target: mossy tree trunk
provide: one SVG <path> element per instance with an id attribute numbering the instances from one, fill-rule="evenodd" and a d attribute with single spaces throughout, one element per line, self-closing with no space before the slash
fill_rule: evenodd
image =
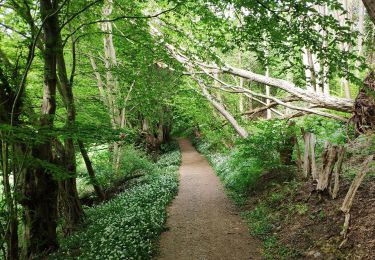
<path id="1" fill-rule="evenodd" d="M 32 147 L 32 157 L 34 161 L 21 177 L 22 187 L 22 198 L 21 202 L 24 208 L 24 238 L 25 244 L 22 254 L 22 258 L 27 259 L 31 259 L 36 258 L 43 254 L 56 250 L 58 246 L 56 231 L 57 223 L 57 182 L 51 171 L 47 165 L 53 163 L 53 153 L 51 137 L 45 137 L 41 143 Z M 43 99 L 39 124 L 43 130 L 52 130 L 56 106 L 56 86 L 57 82 L 56 67 L 56 58 L 58 27 L 58 1 L 46 0 L 40 0 L 40 14 L 43 21 L 42 27 L 43 31 L 43 41 L 45 44 L 43 55 L 44 61 L 44 76 Z"/>

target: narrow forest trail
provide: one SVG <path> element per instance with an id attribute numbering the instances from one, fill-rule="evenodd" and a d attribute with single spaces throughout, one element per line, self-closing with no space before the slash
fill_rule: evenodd
<path id="1" fill-rule="evenodd" d="M 196 151 L 190 142 L 185 139 L 179 140 L 182 156 L 182 164 L 180 168 L 180 185 L 179 192 L 168 211 L 168 215 L 167 226 L 169 230 L 162 234 L 160 244 L 160 254 L 157 259 L 176 260 L 202 260 L 211 259 L 236 260 L 261 259 L 258 242 L 250 237 L 248 231 L 246 223 L 242 220 L 235 207 L 227 197 L 221 183 L 206 159 Z"/>

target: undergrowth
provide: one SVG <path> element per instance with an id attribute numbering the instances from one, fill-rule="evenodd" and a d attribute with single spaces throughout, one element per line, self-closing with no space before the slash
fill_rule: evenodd
<path id="1" fill-rule="evenodd" d="M 247 199 L 249 190 L 254 186 L 262 171 L 262 167 L 261 169 L 247 161 L 239 164 L 232 159 L 233 154 L 235 154 L 236 150 L 231 152 L 223 153 L 217 152 L 213 152 L 208 144 L 199 140 L 194 140 L 195 146 L 200 153 L 204 154 L 225 186 L 227 194 L 230 196 L 237 206 L 245 206 Z"/>
<path id="2" fill-rule="evenodd" d="M 177 172 L 181 159 L 180 154 L 178 150 L 171 150 L 160 156 L 159 161 L 154 164 L 149 162 L 148 172 L 143 178 L 136 180 L 132 186 L 124 192 L 110 201 L 85 210 L 86 218 L 85 224 L 82 229 L 65 238 L 61 238 L 61 246 L 59 251 L 51 256 L 50 259 L 150 259 L 157 249 L 155 241 L 158 239 L 159 234 L 163 231 L 166 218 L 166 206 L 172 200 L 176 193 L 178 188 L 178 181 Z"/>
<path id="3" fill-rule="evenodd" d="M 290 149 L 291 144 L 289 142 L 296 130 L 295 125 L 288 125 L 284 121 L 275 120 L 271 121 L 258 122 L 253 128 L 252 134 L 248 138 L 238 141 L 233 149 L 221 151 L 214 149 L 215 146 L 201 140 L 195 140 L 194 143 L 198 151 L 205 155 L 208 159 L 215 171 L 222 181 L 228 194 L 239 207 L 245 207 L 250 196 L 257 193 L 257 195 L 268 190 L 272 189 L 273 183 L 281 183 L 282 191 L 271 193 L 266 196 L 265 200 L 259 202 L 253 210 L 242 212 L 242 216 L 248 221 L 249 227 L 253 236 L 257 237 L 263 242 L 264 256 L 267 259 L 289 259 L 297 257 L 298 253 L 280 244 L 277 237 L 273 233 L 274 224 L 281 220 L 284 216 L 277 214 L 281 207 L 289 207 L 289 215 L 299 211 L 303 211 L 303 208 L 296 209 L 292 209 L 292 203 L 288 203 L 287 193 L 294 189 L 297 185 L 293 180 L 295 176 L 295 167 L 284 165 L 280 155 L 286 150 Z"/>
<path id="4" fill-rule="evenodd" d="M 272 185 L 272 180 L 266 179 L 271 182 L 267 184 L 269 189 L 273 188 L 274 192 L 269 192 L 253 209 L 241 212 L 242 217 L 246 219 L 250 230 L 250 234 L 260 239 L 263 243 L 263 256 L 267 259 L 294 259 L 300 256 L 298 252 L 282 245 L 278 242 L 278 238 L 273 234 L 274 225 L 286 220 L 294 214 L 304 214 L 307 210 L 305 205 L 293 205 L 291 196 L 297 189 L 299 184 L 295 181 L 283 182 L 283 180 L 293 179 L 293 175 L 288 167 L 283 167 L 278 164 L 269 165 L 269 167 L 264 167 L 257 157 L 240 158 L 237 148 L 227 153 L 216 153 L 210 150 L 210 145 L 204 142 L 195 140 L 195 144 L 198 151 L 202 153 L 207 157 L 217 174 L 223 182 L 226 188 L 227 193 L 236 204 L 241 207 L 246 205 L 249 196 L 259 189 L 258 185 L 263 185 L 261 182 L 263 176 L 270 176 L 283 184 L 279 184 L 277 189 Z M 280 215 L 281 210 L 285 210 L 287 214 Z M 264 189 L 267 191 L 266 187 L 259 187 Z M 284 178 L 279 179 L 282 175 Z M 270 175 L 277 175 L 275 177 Z"/>
<path id="5" fill-rule="evenodd" d="M 279 120 L 265 121 L 258 122 L 253 128 L 252 134 L 247 138 L 238 140 L 234 148 L 225 150 L 224 151 L 215 149 L 215 144 L 210 144 L 202 140 L 193 140 L 198 151 L 206 156 L 225 186 L 228 194 L 238 206 L 244 206 L 249 195 L 257 189 L 261 177 L 269 173 L 277 173 L 271 177 L 290 179 L 293 172 L 292 167 L 283 165 L 280 158 L 280 152 L 290 146 L 288 136 L 292 135 L 296 130 L 294 126 L 288 126 L 285 122 Z"/>
<path id="6" fill-rule="evenodd" d="M 107 147 L 95 147 L 90 153 L 90 158 L 94 167 L 97 181 L 105 190 L 118 181 L 132 174 L 145 174 L 153 170 L 154 166 L 153 163 L 144 151 L 137 149 L 133 146 L 127 145 L 129 146 L 124 147 L 122 153 L 119 174 L 113 174 L 111 159 L 111 153 Z M 94 191 L 85 165 L 81 157 L 78 155 L 77 166 L 77 171 L 78 175 L 77 182 L 77 187 L 80 195 L 85 195 Z"/>
<path id="7" fill-rule="evenodd" d="M 293 197 L 299 186 L 298 182 L 294 181 L 276 186 L 272 191 L 268 192 L 252 210 L 242 212 L 242 215 L 246 220 L 250 229 L 251 235 L 260 239 L 263 243 L 264 250 L 263 254 L 266 259 L 295 259 L 301 256 L 299 251 L 285 246 L 278 241 L 278 238 L 275 232 L 280 226 L 294 215 L 297 214 L 302 215 L 307 213 L 307 204 L 293 204 Z"/>
<path id="8" fill-rule="evenodd" d="M 315 218 L 322 220 L 326 218 L 325 212 L 321 209 L 315 214 L 311 214 L 308 203 L 294 200 L 301 182 L 296 181 L 296 162 L 298 151 L 304 153 L 304 144 L 302 136 L 302 132 L 310 132 L 316 135 L 316 144 L 315 148 L 317 164 L 321 166 L 321 157 L 326 141 L 336 145 L 345 145 L 347 152 L 342 171 L 342 179 L 350 181 L 358 171 L 358 167 L 366 157 L 374 152 L 374 140 L 373 136 L 362 137 L 355 139 L 353 129 L 340 122 L 315 116 L 309 116 L 292 121 L 272 120 L 251 122 L 246 126 L 250 136 L 236 141 L 234 147 L 226 148 L 219 144 L 225 144 L 225 136 L 217 143 L 209 142 L 220 138 L 206 138 L 204 134 L 200 134 L 203 138 L 194 142 L 197 150 L 206 156 L 223 183 L 228 194 L 236 204 L 242 207 L 242 215 L 247 221 L 251 234 L 262 241 L 265 259 L 301 259 L 306 252 L 301 252 L 283 245 L 288 243 L 283 233 L 289 232 L 282 227 L 291 225 L 293 220 L 304 217 Z M 347 143 L 348 136 L 353 142 Z M 366 178 L 372 178 L 371 172 Z"/>

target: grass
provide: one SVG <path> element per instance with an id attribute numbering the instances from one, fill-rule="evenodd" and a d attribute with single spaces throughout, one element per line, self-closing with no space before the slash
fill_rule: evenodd
<path id="1" fill-rule="evenodd" d="M 157 241 L 160 234 L 164 229 L 164 225 L 166 218 L 166 207 L 177 193 L 178 187 L 178 177 L 177 172 L 181 159 L 179 151 L 173 150 L 162 155 L 157 163 L 149 163 L 153 166 L 147 170 L 150 171 L 142 178 L 138 180 L 128 189 L 115 198 L 108 202 L 85 210 L 86 218 L 85 224 L 82 229 L 65 238 L 60 239 L 61 246 L 58 252 L 50 256 L 50 259 L 151 259 L 152 255 L 157 251 Z"/>

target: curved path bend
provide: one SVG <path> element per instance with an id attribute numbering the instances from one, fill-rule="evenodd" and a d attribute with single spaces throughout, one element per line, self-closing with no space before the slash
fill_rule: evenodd
<path id="1" fill-rule="evenodd" d="M 182 155 L 182 164 L 180 168 L 180 183 L 179 192 L 172 204 L 168 210 L 167 231 L 161 235 L 160 244 L 160 253 L 157 259 L 164 260 L 238 260 L 261 259 L 258 242 L 250 237 L 246 224 L 240 217 L 236 208 L 226 196 L 222 185 L 206 159 L 196 151 L 190 142 L 185 139 L 180 139 L 179 143 Z"/>

